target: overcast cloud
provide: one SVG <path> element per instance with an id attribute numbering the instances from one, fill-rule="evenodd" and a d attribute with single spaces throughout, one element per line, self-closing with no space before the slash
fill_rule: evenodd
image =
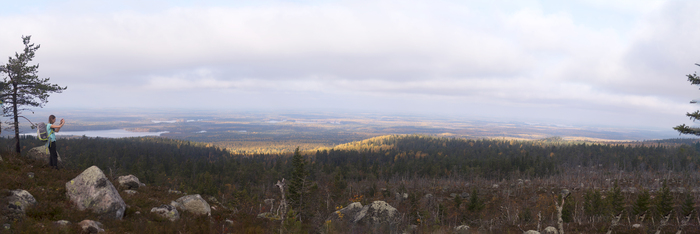
<path id="1" fill-rule="evenodd" d="M 667 129 L 688 121 L 684 114 L 699 107 L 687 103 L 700 95 L 686 80 L 685 75 L 700 70 L 694 63 L 700 63 L 700 22 L 697 18 L 698 1 L 533 1 L 410 1 L 258 1 L 231 3 L 211 1 L 206 2 L 132 1 L 117 4 L 110 1 L 39 1 L 23 3 L 3 1 L 4 9 L 0 10 L 0 55 L 9 56 L 22 49 L 21 35 L 32 35 L 32 41 L 42 45 L 34 61 L 40 64 L 40 75 L 69 88 L 64 93 L 52 95 L 46 108 L 115 108 L 134 107 L 245 110 L 327 110 L 446 115 L 499 120 Z"/>

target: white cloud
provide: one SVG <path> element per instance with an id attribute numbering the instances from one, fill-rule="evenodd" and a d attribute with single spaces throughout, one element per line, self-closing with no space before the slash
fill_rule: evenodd
<path id="1" fill-rule="evenodd" d="M 71 14 L 63 14 L 60 8 L 24 14 L 0 15 L 0 54 L 10 54 L 21 49 L 20 35 L 32 35 L 35 42 L 43 45 L 36 57 L 42 66 L 40 71 L 57 83 L 70 86 L 66 92 L 88 92 L 86 87 L 110 87 L 140 97 L 135 105 L 147 105 L 142 101 L 152 96 L 154 101 L 171 94 L 170 99 L 190 99 L 195 96 L 247 94 L 260 106 L 275 106 L 260 97 L 294 93 L 312 100 L 316 96 L 329 100 L 349 99 L 344 101 L 347 107 L 360 108 L 365 104 L 358 100 L 370 97 L 391 106 L 400 101 L 391 97 L 399 95 L 405 100 L 426 102 L 425 106 L 448 99 L 455 105 L 476 106 L 485 103 L 506 109 L 516 105 L 537 108 L 574 108 L 612 113 L 623 110 L 633 114 L 646 113 L 646 120 L 670 116 L 679 110 L 677 121 L 684 118 L 686 96 L 696 94 L 682 76 L 698 69 L 686 65 L 698 62 L 700 33 L 693 9 L 700 7 L 696 2 L 634 1 L 590 1 L 574 1 L 570 4 L 530 1 L 515 4 L 511 2 L 383 1 L 304 3 L 269 2 L 239 6 L 226 6 L 210 3 L 200 6 L 170 6 L 160 9 L 147 2 L 148 10 L 131 10 L 122 6 L 113 11 L 70 10 Z M 602 16 L 614 19 L 621 17 L 632 24 L 609 25 L 584 18 Z M 551 109 L 549 114 L 566 118 L 566 114 Z M 625 122 L 611 117 L 610 122 Z M 75 100 L 82 105 L 92 104 Z"/>

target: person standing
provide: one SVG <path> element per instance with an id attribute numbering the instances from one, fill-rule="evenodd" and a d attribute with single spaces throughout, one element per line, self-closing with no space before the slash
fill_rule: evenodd
<path id="1" fill-rule="evenodd" d="M 60 124 L 57 125 L 55 124 L 56 118 L 54 115 L 50 115 L 49 118 L 49 125 L 47 125 L 47 131 L 49 134 L 49 146 L 50 156 L 49 160 L 50 166 L 54 168 L 54 169 L 58 169 L 57 160 L 58 157 L 56 149 L 56 138 L 55 133 L 60 131 L 61 127 L 65 124 L 65 120 L 63 119 L 60 120 Z"/>

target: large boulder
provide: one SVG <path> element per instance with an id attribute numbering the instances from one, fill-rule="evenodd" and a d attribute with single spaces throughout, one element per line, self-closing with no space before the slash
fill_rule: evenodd
<path id="1" fill-rule="evenodd" d="M 43 146 L 38 146 L 31 149 L 25 154 L 25 157 L 37 161 L 41 161 L 48 164 L 50 155 L 48 151 L 46 146 L 42 145 Z M 59 164 L 63 162 L 60 155 L 57 151 L 57 161 Z"/>
<path id="2" fill-rule="evenodd" d="M 180 217 L 179 213 L 175 207 L 171 205 L 162 205 L 159 207 L 155 207 L 151 209 L 151 212 L 160 215 L 160 216 L 170 220 L 171 221 L 175 221 L 179 219 Z"/>
<path id="3" fill-rule="evenodd" d="M 363 207 L 360 202 L 355 202 L 353 203 L 352 203 L 347 206 L 335 211 L 334 213 L 330 214 L 327 220 L 338 221 L 350 221 L 350 222 L 354 220 L 355 215 L 361 211 Z"/>
<path id="4" fill-rule="evenodd" d="M 133 175 L 128 175 L 126 176 L 122 176 L 118 177 L 118 182 L 121 187 L 124 188 L 131 190 L 132 189 L 137 189 L 139 188 L 141 183 L 137 177 Z"/>
<path id="5" fill-rule="evenodd" d="M 11 211 L 10 217 L 15 218 L 23 217 L 26 213 L 27 209 L 31 206 L 35 205 L 37 202 L 35 198 L 31 194 L 25 190 L 13 190 L 9 192 L 9 196 L 7 197 L 8 205 L 8 211 Z"/>
<path id="6" fill-rule="evenodd" d="M 211 216 L 211 209 L 209 204 L 198 194 L 189 195 L 178 198 L 176 201 L 171 202 L 171 206 L 172 205 L 184 211 L 187 211 L 196 215 L 204 215 Z"/>
<path id="7" fill-rule="evenodd" d="M 357 213 L 354 217 L 353 222 L 358 223 L 380 224 L 383 223 L 393 223 L 397 217 L 398 212 L 396 208 L 383 201 L 375 201 L 371 204 L 363 207 L 361 211 Z"/>
<path id="8" fill-rule="evenodd" d="M 545 234 L 558 234 L 558 230 L 556 228 L 552 226 L 549 226 L 545 228 L 543 232 Z"/>
<path id="9" fill-rule="evenodd" d="M 66 183 L 66 192 L 69 199 L 81 210 L 88 209 L 104 218 L 115 219 L 122 219 L 126 206 L 123 200 L 114 186 L 106 177 L 102 171 L 97 166 L 92 166 L 73 179 Z"/>

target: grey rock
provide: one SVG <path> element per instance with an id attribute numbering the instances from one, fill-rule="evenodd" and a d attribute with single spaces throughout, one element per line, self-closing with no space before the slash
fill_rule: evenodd
<path id="1" fill-rule="evenodd" d="M 540 232 L 533 230 L 529 230 L 527 231 L 526 231 L 522 234 L 540 234 Z"/>
<path id="2" fill-rule="evenodd" d="M 101 228 L 102 224 L 99 222 L 91 220 L 84 220 L 77 224 L 81 227 L 81 228 L 83 231 L 83 233 L 93 233 L 104 232 L 105 230 Z"/>
<path id="3" fill-rule="evenodd" d="M 38 146 L 31 149 L 24 155 L 27 158 L 37 161 L 41 161 L 47 164 L 49 163 L 49 159 L 50 155 L 48 151 L 46 146 L 42 145 L 43 146 Z M 57 152 L 57 160 L 59 164 L 63 163 L 61 158 L 60 153 Z"/>
<path id="4" fill-rule="evenodd" d="M 140 182 L 138 178 L 136 176 L 132 175 L 128 175 L 126 176 L 119 176 L 118 179 L 119 186 L 126 189 L 138 189 L 140 186 Z"/>
<path id="5" fill-rule="evenodd" d="M 397 209 L 393 207 L 387 203 L 383 201 L 374 201 L 372 204 L 365 206 L 354 216 L 353 221 L 355 223 L 367 223 L 374 224 L 389 223 L 393 223 L 396 218 L 398 213 Z"/>
<path id="6" fill-rule="evenodd" d="M 641 224 L 634 224 L 633 223 L 632 228 L 637 229 L 641 228 L 642 227 Z"/>
<path id="7" fill-rule="evenodd" d="M 133 190 L 124 190 L 125 193 L 129 195 L 133 195 L 137 193 L 137 191 Z"/>
<path id="8" fill-rule="evenodd" d="M 558 230 L 555 227 L 549 226 L 545 228 L 543 232 L 545 234 L 558 234 Z"/>
<path id="9" fill-rule="evenodd" d="M 69 199 L 77 206 L 79 210 L 83 210 L 87 209 L 97 214 L 102 218 L 117 219 L 122 219 L 126 206 L 123 200 L 114 186 L 105 176 L 103 172 L 96 166 L 92 166 L 73 179 L 66 183 L 66 192 Z"/>
<path id="10" fill-rule="evenodd" d="M 170 204 L 184 211 L 187 211 L 194 214 L 199 215 L 204 215 L 211 216 L 211 208 L 209 204 L 198 194 L 193 195 L 188 195 L 177 199 L 174 205 L 172 201 Z"/>
<path id="11" fill-rule="evenodd" d="M 467 225 L 461 225 L 454 228 L 454 233 L 457 234 L 468 234 L 469 232 L 470 227 Z"/>
<path id="12" fill-rule="evenodd" d="M 233 225 L 234 222 L 233 221 L 229 219 L 225 219 L 225 223 L 229 225 Z"/>
<path id="13" fill-rule="evenodd" d="M 151 209 L 151 212 L 159 215 L 171 221 L 175 221 L 179 219 L 180 217 L 179 213 L 175 207 L 171 205 L 162 205 L 159 207 L 155 207 Z"/>
<path id="14" fill-rule="evenodd" d="M 36 199 L 28 192 L 25 190 L 13 190 L 8 192 L 11 194 L 7 197 L 8 203 L 8 209 L 12 214 L 9 215 L 14 218 L 23 217 L 26 213 L 27 209 L 37 203 Z"/>

